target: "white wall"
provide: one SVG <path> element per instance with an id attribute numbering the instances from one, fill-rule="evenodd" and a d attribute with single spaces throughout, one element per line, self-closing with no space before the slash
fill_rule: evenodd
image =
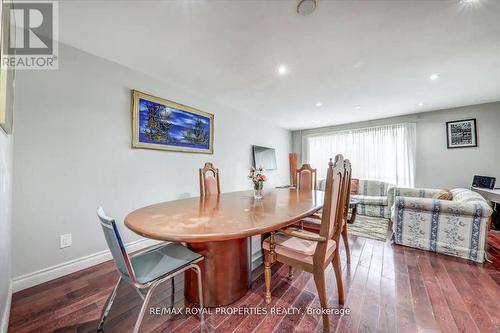
<path id="1" fill-rule="evenodd" d="M 416 175 L 416 185 L 420 187 L 442 187 L 446 188 L 461 187 L 470 187 L 473 176 L 477 174 L 496 177 L 498 181 L 497 185 L 500 186 L 500 152 L 498 148 L 500 144 L 500 103 L 494 103 L 460 108 L 447 111 L 431 113 L 427 114 L 417 122 L 417 152 Z M 450 121 L 471 118 L 477 118 L 478 148 L 446 149 L 445 122 Z"/>
<path id="2" fill-rule="evenodd" d="M 0 333 L 7 332 L 10 308 L 11 296 L 11 280 L 12 276 L 11 259 L 11 245 L 12 195 L 13 161 L 13 135 L 7 135 L 0 127 Z M 14 106 L 14 70 L 8 70 L 7 75 L 7 92 L 6 109 L 11 111 Z"/>
<path id="3" fill-rule="evenodd" d="M 497 102 L 436 111 L 364 122 L 306 130 L 293 132 L 293 150 L 300 154 L 301 148 L 301 139 L 303 135 L 326 132 L 405 122 L 415 122 L 417 126 L 417 142 L 415 186 L 420 187 L 442 188 L 469 187 L 475 174 L 497 177 L 497 183 L 500 187 L 500 102 Z M 445 125 L 447 121 L 466 119 L 477 118 L 478 148 L 447 149 Z"/>
<path id="4" fill-rule="evenodd" d="M 270 173 L 271 183 L 266 186 L 289 183 L 289 176 L 287 158 L 291 148 L 291 133 L 229 108 L 201 98 L 185 90 L 177 88 L 173 82 L 162 82 L 119 65 L 64 45 L 60 45 L 60 69 L 56 71 L 20 71 L 17 78 L 15 120 L 16 126 L 15 155 L 13 237 L 13 275 L 16 277 L 107 249 L 96 216 L 96 208 L 102 204 L 109 214 L 121 221 L 132 210 L 146 205 L 187 196 L 199 196 L 198 169 L 207 161 L 212 161 L 221 171 L 221 189 L 225 192 L 251 188 L 246 174 L 251 163 L 251 145 L 255 144 L 277 148 L 278 170 Z M 215 114 L 215 154 L 211 155 L 131 149 L 131 102 L 130 89 L 136 89 L 182 103 Z M 73 233 L 73 247 L 59 250 L 59 234 Z M 122 226 L 125 240 L 132 241 L 140 238 Z"/>
<path id="5" fill-rule="evenodd" d="M 8 320 L 8 314 L 10 301 L 11 271 L 11 201 L 12 159 L 12 136 L 7 136 L 0 128 L 0 332 L 6 332 Z"/>

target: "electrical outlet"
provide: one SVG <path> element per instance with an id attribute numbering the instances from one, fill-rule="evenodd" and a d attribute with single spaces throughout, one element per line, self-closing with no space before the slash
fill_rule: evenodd
<path id="1" fill-rule="evenodd" d="M 60 235 L 60 246 L 61 250 L 63 248 L 70 247 L 72 244 L 72 234 L 63 234 L 65 235 Z"/>

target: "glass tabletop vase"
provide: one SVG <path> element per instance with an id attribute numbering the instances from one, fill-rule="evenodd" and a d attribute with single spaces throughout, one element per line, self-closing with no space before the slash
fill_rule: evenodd
<path id="1" fill-rule="evenodd" d="M 254 198 L 255 200 L 259 200 L 263 199 L 263 186 L 264 182 L 262 181 L 257 181 L 259 182 L 254 182 Z"/>

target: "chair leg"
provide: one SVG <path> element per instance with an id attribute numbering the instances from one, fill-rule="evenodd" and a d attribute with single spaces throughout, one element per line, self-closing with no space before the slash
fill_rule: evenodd
<path id="1" fill-rule="evenodd" d="M 335 273 L 337 284 L 338 296 L 339 304 L 342 305 L 344 304 L 344 291 L 342 277 L 342 273 L 341 269 L 340 258 L 338 248 L 335 250 L 335 254 L 334 257 L 332 261 L 332 265 Z"/>
<path id="2" fill-rule="evenodd" d="M 173 308 L 175 303 L 175 284 L 174 277 L 172 277 L 171 280 L 171 290 L 172 288 L 171 297 L 171 308 Z"/>
<path id="3" fill-rule="evenodd" d="M 144 302 L 145 297 L 139 289 L 135 288 L 135 289 L 137 293 Z"/>
<path id="4" fill-rule="evenodd" d="M 290 281 L 294 280 L 293 279 L 293 267 L 291 266 L 288 267 L 288 272 L 287 279 Z"/>
<path id="5" fill-rule="evenodd" d="M 198 297 L 200 312 L 200 322 L 203 326 L 204 322 L 204 309 L 203 300 L 202 281 L 202 277 L 200 268 L 198 266 L 194 266 L 193 268 L 197 274 L 198 293 Z"/>
<path id="6" fill-rule="evenodd" d="M 103 310 L 100 321 L 97 331 L 102 331 L 102 328 L 107 317 L 110 311 L 115 298 L 117 294 L 118 288 L 120 284 L 122 277 L 120 276 L 112 292 L 108 298 L 104 307 Z"/>
<path id="7" fill-rule="evenodd" d="M 134 327 L 133 333 L 138 333 L 144 316 L 149 302 L 153 292 L 158 284 L 153 284 L 148 290 L 143 302 L 139 315 Z"/>
<path id="8" fill-rule="evenodd" d="M 268 304 L 272 303 L 271 302 L 271 264 L 268 259 L 265 258 L 265 264 L 264 262 L 265 268 L 264 267 L 265 282 L 265 302 Z"/>
<path id="9" fill-rule="evenodd" d="M 321 306 L 324 311 L 328 308 L 326 290 L 326 286 L 325 275 L 324 270 L 321 269 L 313 273 L 315 283 L 320 301 Z M 327 313 L 322 314 L 323 322 L 323 333 L 330 333 L 329 317 Z"/>
<path id="10" fill-rule="evenodd" d="M 345 248 L 347 260 L 347 262 L 350 262 L 350 252 L 348 236 L 347 231 L 347 225 L 345 225 L 343 230 L 342 231 L 342 236 Z"/>

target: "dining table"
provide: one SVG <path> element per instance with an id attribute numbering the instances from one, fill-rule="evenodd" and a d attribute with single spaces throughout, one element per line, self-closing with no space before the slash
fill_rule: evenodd
<path id="1" fill-rule="evenodd" d="M 137 209 L 129 214 L 125 219 L 125 225 L 134 232 L 144 237 L 162 241 L 181 242 L 193 251 L 203 255 L 205 259 L 199 263 L 202 274 L 204 306 L 213 307 L 231 304 L 245 295 L 251 286 L 251 236 L 262 235 L 289 226 L 321 209 L 323 205 L 324 191 L 308 191 L 286 188 L 284 189 L 270 189 L 264 192 L 263 199 L 255 199 L 252 191 L 239 191 L 164 202 Z M 184 281 L 186 298 L 191 302 L 198 304 L 198 292 L 195 273 L 187 270 Z"/>

